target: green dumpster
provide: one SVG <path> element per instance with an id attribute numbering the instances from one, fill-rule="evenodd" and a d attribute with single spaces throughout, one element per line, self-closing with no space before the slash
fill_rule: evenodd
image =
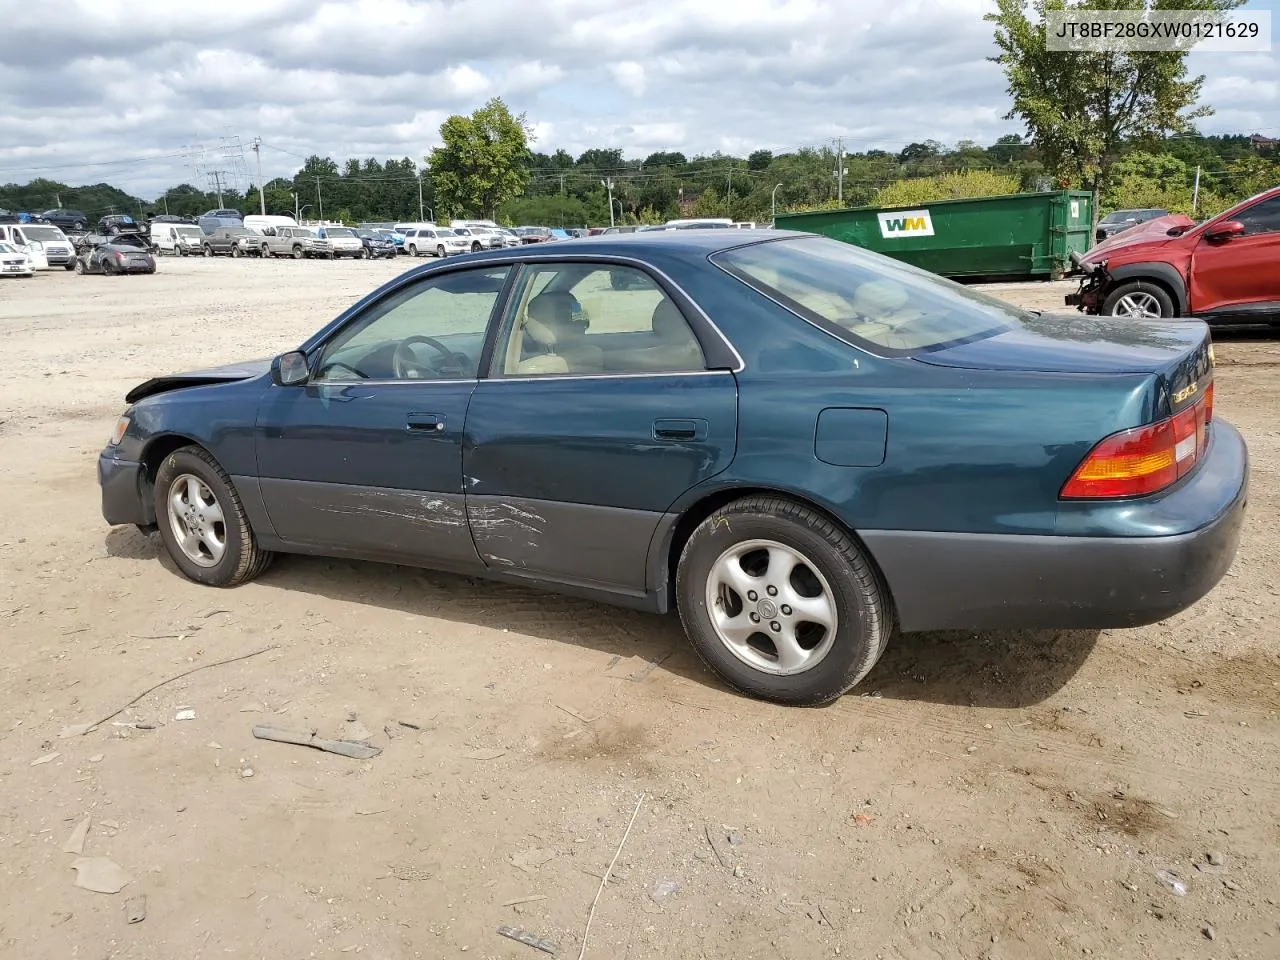
<path id="1" fill-rule="evenodd" d="M 1092 225 L 1091 193 L 1063 190 L 933 202 L 909 207 L 864 207 L 777 215 L 775 227 L 816 233 L 873 250 L 950 278 L 1060 278 L 1070 266 L 1069 253 L 1089 250 Z"/>

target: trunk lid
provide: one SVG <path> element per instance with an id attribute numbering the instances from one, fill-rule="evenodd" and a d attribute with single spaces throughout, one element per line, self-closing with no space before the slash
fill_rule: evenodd
<path id="1" fill-rule="evenodd" d="M 1021 325 L 989 337 L 918 355 L 915 360 L 936 366 L 978 370 L 1104 375 L 1152 375 L 1156 377 L 1155 409 L 1171 412 L 1197 400 L 1212 379 L 1213 355 L 1209 328 L 1202 322 L 1188 319 L 1143 321 L 1126 318 L 1042 314 L 1031 317 Z"/>

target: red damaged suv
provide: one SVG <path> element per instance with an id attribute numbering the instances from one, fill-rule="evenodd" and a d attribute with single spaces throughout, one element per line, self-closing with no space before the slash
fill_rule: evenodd
<path id="1" fill-rule="evenodd" d="M 1064 298 L 1067 304 L 1092 314 L 1145 318 L 1194 316 L 1209 323 L 1234 324 L 1263 323 L 1280 324 L 1280 186 L 1259 194 L 1200 224 L 1180 215 L 1161 217 L 1124 232 L 1081 255 L 1072 253 L 1072 260 L 1082 277 L 1079 291 Z"/>

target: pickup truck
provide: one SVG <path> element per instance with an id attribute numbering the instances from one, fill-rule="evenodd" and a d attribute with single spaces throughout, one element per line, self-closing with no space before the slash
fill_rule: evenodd
<path id="1" fill-rule="evenodd" d="M 319 238 L 305 227 L 281 226 L 273 228 L 273 232 L 262 238 L 264 242 L 264 256 L 291 256 L 295 259 L 302 259 L 306 257 L 332 259 L 334 255 L 332 244 L 328 241 Z"/>
<path id="2" fill-rule="evenodd" d="M 247 255 L 263 256 L 266 247 L 265 238 L 243 227 L 219 227 L 205 237 L 202 246 L 203 256 L 227 255 L 237 258 Z"/>

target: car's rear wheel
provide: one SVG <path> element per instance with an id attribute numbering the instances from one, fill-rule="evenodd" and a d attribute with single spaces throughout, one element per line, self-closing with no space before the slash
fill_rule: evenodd
<path id="1" fill-rule="evenodd" d="M 1139 319 L 1155 319 L 1175 316 L 1175 308 L 1171 297 L 1165 289 L 1153 283 L 1140 281 L 1119 284 L 1106 298 L 1103 305 L 1102 313 L 1109 316 Z"/>
<path id="2" fill-rule="evenodd" d="M 269 564 L 272 554 L 259 548 L 240 500 L 230 480 L 210 454 L 199 446 L 186 446 L 166 456 L 157 472 L 154 486 L 155 508 L 160 535 L 170 556 L 185 576 L 194 581 L 212 586 L 234 586 L 258 576 Z"/>
<path id="3" fill-rule="evenodd" d="M 214 256 L 214 252 L 212 246 L 206 243 L 203 247 L 203 256 L 209 258 Z"/>
<path id="4" fill-rule="evenodd" d="M 757 496 L 735 501 L 717 510 L 699 525 L 685 544 L 677 567 L 676 590 L 680 617 L 699 657 L 728 683 L 746 693 L 772 701 L 796 705 L 816 705 L 834 700 L 859 682 L 872 669 L 885 648 L 891 627 L 889 604 L 872 565 L 853 538 L 817 511 L 783 498 Z"/>

